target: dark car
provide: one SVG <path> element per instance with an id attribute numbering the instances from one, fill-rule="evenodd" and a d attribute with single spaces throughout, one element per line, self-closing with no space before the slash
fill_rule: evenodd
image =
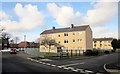
<path id="1" fill-rule="evenodd" d="M 10 52 L 12 54 L 16 54 L 17 52 L 17 50 L 15 49 L 11 49 Z"/>

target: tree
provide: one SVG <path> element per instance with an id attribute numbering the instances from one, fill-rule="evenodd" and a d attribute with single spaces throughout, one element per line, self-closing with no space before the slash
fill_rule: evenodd
<path id="1" fill-rule="evenodd" d="M 118 44 L 117 48 L 120 48 L 120 39 L 118 39 L 117 44 Z"/>
<path id="2" fill-rule="evenodd" d="M 40 45 L 44 45 L 45 47 L 49 49 L 49 54 L 50 52 L 51 46 L 54 45 L 56 46 L 57 44 L 55 40 L 54 39 L 44 38 L 45 39 L 41 40 Z"/>
<path id="3" fill-rule="evenodd" d="M 117 39 L 113 39 L 111 43 L 111 44 L 115 53 L 116 49 L 117 47 L 118 49 L 118 40 Z"/>
<path id="4" fill-rule="evenodd" d="M 0 38 L 2 42 L 2 49 L 6 48 L 5 47 L 9 48 L 9 39 L 11 38 L 11 34 L 6 32 L 5 33 L 5 28 L 1 27 L 0 30 Z"/>

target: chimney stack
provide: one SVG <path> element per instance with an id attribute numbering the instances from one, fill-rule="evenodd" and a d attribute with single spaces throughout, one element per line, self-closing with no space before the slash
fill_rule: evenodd
<path id="1" fill-rule="evenodd" d="M 74 28 L 74 24 L 71 24 L 71 28 Z"/>
<path id="2" fill-rule="evenodd" d="M 55 27 L 53 27 L 53 30 L 55 30 Z"/>

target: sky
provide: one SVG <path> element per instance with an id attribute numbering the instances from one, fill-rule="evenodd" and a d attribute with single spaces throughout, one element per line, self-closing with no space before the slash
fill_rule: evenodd
<path id="1" fill-rule="evenodd" d="M 109 0 L 98 0 L 102 2 L 97 2 L 97 0 L 93 2 L 0 2 L 0 21 L 1 25 L 0 27 L 3 27 L 7 30 L 5 31 L 11 33 L 13 37 L 17 37 L 16 36 L 20 38 L 20 42 L 24 40 L 24 35 L 26 35 L 26 40 L 29 41 L 34 41 L 38 38 L 40 37 L 40 33 L 48 29 L 52 29 L 53 25 L 55 28 L 59 28 L 70 27 L 71 24 L 73 24 L 76 26 L 86 25 L 90 25 L 91 28 L 93 32 L 93 38 L 109 37 L 118 38 L 118 2 L 104 2 Z"/>

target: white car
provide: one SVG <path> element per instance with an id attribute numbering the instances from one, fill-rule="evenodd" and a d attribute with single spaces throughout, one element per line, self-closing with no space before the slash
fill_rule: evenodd
<path id="1" fill-rule="evenodd" d="M 8 52 L 12 49 L 3 49 L 5 50 L 1 50 L 1 52 Z"/>

